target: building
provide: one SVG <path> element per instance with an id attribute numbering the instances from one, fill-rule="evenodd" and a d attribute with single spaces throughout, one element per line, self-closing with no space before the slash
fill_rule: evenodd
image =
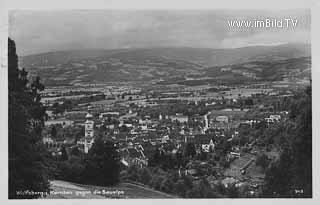
<path id="1" fill-rule="evenodd" d="M 203 152 L 207 152 L 214 151 L 215 145 L 212 139 L 211 139 L 209 143 L 210 144 L 202 144 L 201 147 Z"/>
<path id="2" fill-rule="evenodd" d="M 63 127 L 72 126 L 74 125 L 74 121 L 65 119 L 58 119 L 56 120 L 51 120 L 45 121 L 45 126 L 58 125 L 62 125 Z"/>
<path id="3" fill-rule="evenodd" d="M 269 124 L 270 123 L 279 122 L 281 120 L 281 116 L 279 115 L 270 115 L 269 118 L 265 118 L 265 121 Z"/>
<path id="4" fill-rule="evenodd" d="M 208 130 L 209 128 L 209 124 L 208 115 L 212 114 L 210 113 L 212 112 L 208 112 L 205 116 L 204 114 L 204 131 Z"/>
<path id="5" fill-rule="evenodd" d="M 100 118 L 114 117 L 119 117 L 120 113 L 118 112 L 106 112 L 104 113 L 100 113 L 99 118 L 102 119 Z"/>
<path id="6" fill-rule="evenodd" d="M 43 143 L 46 144 L 53 144 L 54 142 L 54 140 L 50 137 L 43 137 Z"/>
<path id="7" fill-rule="evenodd" d="M 217 116 L 216 119 L 217 122 L 226 123 L 228 123 L 228 117 L 226 116 Z"/>
<path id="8" fill-rule="evenodd" d="M 231 67 L 223 67 L 225 68 L 221 68 L 220 71 L 222 72 L 226 72 L 231 71 Z"/>
<path id="9" fill-rule="evenodd" d="M 269 118 L 274 121 L 280 121 L 281 120 L 281 116 L 279 115 L 270 115 L 270 117 Z"/>
<path id="10" fill-rule="evenodd" d="M 187 123 L 188 121 L 188 116 L 185 116 L 181 114 L 176 113 L 178 114 L 174 115 L 173 115 L 168 118 L 172 119 L 170 120 L 174 122 L 175 121 L 177 121 L 181 123 Z"/>
<path id="11" fill-rule="evenodd" d="M 215 129 L 221 129 L 225 130 L 234 129 L 238 127 L 239 126 L 242 119 L 245 115 L 247 111 L 248 110 L 242 109 L 244 110 L 238 109 L 224 109 L 220 110 L 212 110 L 211 113 L 210 111 L 208 116 L 209 120 L 209 127 Z"/>
<path id="12" fill-rule="evenodd" d="M 210 128 L 215 129 L 224 130 L 228 130 L 238 128 L 240 124 L 240 122 L 236 122 L 220 123 L 222 122 L 211 121 L 210 126 Z"/>
<path id="13" fill-rule="evenodd" d="M 88 152 L 92 146 L 94 142 L 94 126 L 93 115 L 88 112 L 87 116 L 86 114 L 85 129 L 84 146 L 84 152 L 87 153 L 89 153 Z"/>
<path id="14" fill-rule="evenodd" d="M 46 113 L 49 119 L 53 119 L 54 117 L 53 111 L 51 110 L 46 110 Z"/>

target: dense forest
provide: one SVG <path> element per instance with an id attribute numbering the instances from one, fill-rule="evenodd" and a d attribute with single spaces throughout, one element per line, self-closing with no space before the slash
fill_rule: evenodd
<path id="1" fill-rule="evenodd" d="M 281 154 L 279 159 L 271 164 L 266 174 L 264 193 L 265 197 L 312 197 L 312 108 L 311 87 L 308 87 L 305 91 L 297 94 L 294 98 L 294 100 L 291 104 L 290 115 L 290 119 L 283 125 L 274 130 L 276 134 L 273 138 L 278 139 L 281 150 Z"/>
<path id="2" fill-rule="evenodd" d="M 40 78 L 35 78 L 33 82 L 29 82 L 27 77 L 28 73 L 23 69 L 22 70 L 18 69 L 18 58 L 16 52 L 15 42 L 10 39 L 8 41 L 8 67 L 9 109 L 8 123 L 9 127 L 8 135 L 9 139 L 9 198 L 31 198 L 40 197 L 40 192 L 45 192 L 49 191 L 48 175 L 46 161 L 46 153 L 45 148 L 41 142 L 41 132 L 45 119 L 45 107 L 41 104 L 39 91 L 43 91 L 44 87 L 40 82 Z M 20 194 L 17 192 L 36 192 L 33 194 Z"/>

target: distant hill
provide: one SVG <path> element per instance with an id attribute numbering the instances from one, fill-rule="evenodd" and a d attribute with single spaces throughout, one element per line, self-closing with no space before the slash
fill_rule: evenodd
<path id="1" fill-rule="evenodd" d="M 51 52 L 35 55 L 20 57 L 20 66 L 24 67 L 33 75 L 40 75 L 47 85 L 117 82 L 126 82 L 130 81 L 141 82 L 152 81 L 157 83 L 168 84 L 174 83 L 191 85 L 197 81 L 204 83 L 211 83 L 219 81 L 231 82 L 235 79 L 248 82 L 253 81 L 309 80 L 311 76 L 311 61 L 310 57 L 311 53 L 310 45 L 304 44 L 286 44 L 275 46 L 258 46 L 230 49 L 177 48 L 124 49 L 112 50 L 83 50 Z"/>
<path id="2" fill-rule="evenodd" d="M 19 57 L 20 61 L 20 65 L 27 68 L 29 67 L 40 66 L 51 66 L 59 64 L 63 64 L 74 61 L 80 61 L 84 59 L 87 59 L 101 57 L 106 57 L 111 55 L 120 51 L 121 50 L 104 50 L 98 49 L 100 50 L 79 50 L 63 51 L 59 51 L 49 52 Z"/>
<path id="3" fill-rule="evenodd" d="M 245 63 L 243 62 L 262 60 L 281 60 L 291 58 L 303 57 L 311 55 L 311 48 L 309 44 L 281 44 L 283 45 L 271 46 L 255 46 L 230 49 L 218 49 L 196 48 L 183 47 L 179 48 L 159 48 L 137 49 L 126 49 L 104 50 L 84 50 L 58 51 L 26 56 L 21 56 L 21 65 L 25 67 L 40 66 L 49 66 L 67 63 L 71 61 L 78 61 L 86 59 L 103 59 L 113 57 L 122 59 L 125 58 L 136 58 L 140 59 L 154 57 L 162 57 L 170 59 L 178 59 L 198 63 L 205 66 L 218 66 L 230 64 Z"/>

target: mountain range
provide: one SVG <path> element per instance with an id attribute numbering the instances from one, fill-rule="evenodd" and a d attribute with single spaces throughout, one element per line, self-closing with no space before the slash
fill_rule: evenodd
<path id="1" fill-rule="evenodd" d="M 99 83 L 119 81 L 129 81 L 142 82 L 149 81 L 170 83 L 172 81 L 184 84 L 185 81 L 200 81 L 208 83 L 219 80 L 226 81 L 236 78 L 246 81 L 266 81 L 304 79 L 311 78 L 311 46 L 308 44 L 284 44 L 275 46 L 256 46 L 228 49 L 191 48 L 187 47 L 123 49 L 104 50 L 100 49 L 63 51 L 58 51 L 26 56 L 21 56 L 19 65 L 25 68 L 33 75 L 39 75 L 47 85 L 90 83 Z"/>

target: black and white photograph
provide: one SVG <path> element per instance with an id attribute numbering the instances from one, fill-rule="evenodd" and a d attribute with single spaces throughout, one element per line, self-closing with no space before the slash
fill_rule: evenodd
<path id="1" fill-rule="evenodd" d="M 312 98 L 313 64 L 311 33 L 312 14 L 311 8 L 223 9 L 100 9 L 12 9 L 8 11 L 7 58 L 7 95 L 2 94 L 2 98 L 8 98 L 7 116 L 8 178 L 7 196 L 8 200 L 23 199 L 225 199 L 313 198 L 315 193 L 313 176 L 320 174 L 313 171 L 313 153 Z"/>

